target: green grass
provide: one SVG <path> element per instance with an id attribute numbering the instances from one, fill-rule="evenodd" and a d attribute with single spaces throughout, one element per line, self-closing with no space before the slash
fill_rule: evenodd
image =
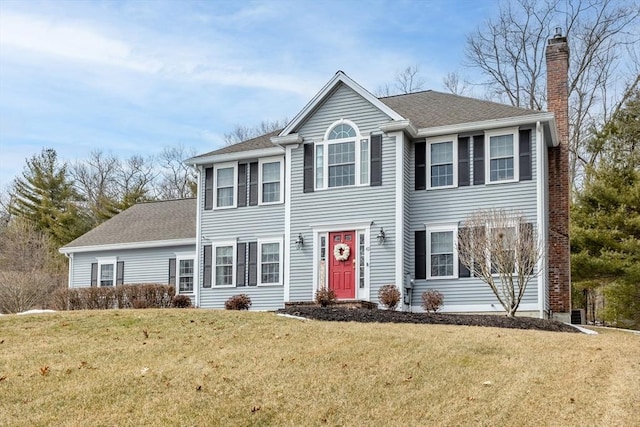
<path id="1" fill-rule="evenodd" d="M 334 323 L 288 319 L 265 313 L 173 309 L 70 312 L 42 315 L 0 316 L 0 425 L 119 425 L 293 425 L 600 425 L 633 426 L 640 416 L 640 336 L 616 331 L 605 331 L 599 336 L 458 326 Z"/>

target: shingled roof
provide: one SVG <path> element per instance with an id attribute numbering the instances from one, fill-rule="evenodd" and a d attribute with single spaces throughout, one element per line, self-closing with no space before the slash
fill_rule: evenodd
<path id="1" fill-rule="evenodd" d="M 132 243 L 162 240 L 187 239 L 193 238 L 195 243 L 196 231 L 196 198 L 140 203 L 129 208 L 108 220 L 66 245 L 62 249 L 68 249 L 89 246 Z"/>
<path id="2" fill-rule="evenodd" d="M 378 99 L 383 103 L 406 119 L 409 119 L 416 128 L 427 128 L 507 118 L 517 116 L 525 116 L 541 112 L 537 111 L 515 107 L 494 102 L 429 90 L 425 91 L 379 98 Z M 277 130 L 260 136 L 193 157 L 194 160 L 214 155 L 228 154 L 275 147 L 270 138 L 279 134 L 282 130 Z"/>
<path id="3" fill-rule="evenodd" d="M 195 159 L 206 157 L 213 155 L 217 155 L 233 153 L 268 148 L 272 148 L 275 146 L 270 140 L 272 136 L 277 136 L 281 131 L 281 129 L 244 141 L 237 143 L 203 154 L 193 157 Z"/>
<path id="4" fill-rule="evenodd" d="M 497 119 L 535 114 L 541 112 L 532 110 L 515 107 L 494 102 L 428 90 L 419 92 L 388 97 L 378 98 L 382 102 L 405 118 L 410 120 L 416 128 L 426 128 Z"/>

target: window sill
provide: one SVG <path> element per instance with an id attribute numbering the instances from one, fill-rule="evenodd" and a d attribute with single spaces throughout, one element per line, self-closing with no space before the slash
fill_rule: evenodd
<path id="1" fill-rule="evenodd" d="M 460 277 L 456 276 L 439 276 L 435 277 L 428 277 L 424 280 L 430 281 L 445 280 L 457 279 Z"/>
<path id="2" fill-rule="evenodd" d="M 458 188 L 458 185 L 451 185 L 447 186 L 443 186 L 431 187 L 427 187 L 426 191 L 434 191 L 447 189 L 451 189 Z M 419 189 L 418 191 L 420 191 Z"/>
<path id="3" fill-rule="evenodd" d="M 281 287 L 284 285 L 281 283 L 267 283 L 263 284 L 258 284 L 257 287 Z"/>
<path id="4" fill-rule="evenodd" d="M 233 205 L 231 206 L 215 207 L 214 206 L 213 211 L 225 210 L 234 209 L 238 207 L 234 205 Z"/>
<path id="5" fill-rule="evenodd" d="M 258 204 L 258 206 L 264 206 L 279 205 L 284 204 L 284 201 L 278 201 L 274 202 L 263 202 Z"/>
<path id="6" fill-rule="evenodd" d="M 511 179 L 509 180 L 504 180 L 492 181 L 488 181 L 484 184 L 489 185 L 497 185 L 507 183 L 521 182 L 517 179 Z"/>

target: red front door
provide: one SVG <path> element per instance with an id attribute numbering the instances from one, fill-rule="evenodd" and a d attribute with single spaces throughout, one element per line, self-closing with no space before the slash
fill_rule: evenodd
<path id="1" fill-rule="evenodd" d="M 355 274 L 356 268 L 355 235 L 355 231 L 349 231 L 345 232 L 337 232 L 329 233 L 329 256 L 330 260 L 329 267 L 329 288 L 334 291 L 338 299 L 355 299 Z M 349 248 L 348 251 L 341 245 L 345 245 Z"/>

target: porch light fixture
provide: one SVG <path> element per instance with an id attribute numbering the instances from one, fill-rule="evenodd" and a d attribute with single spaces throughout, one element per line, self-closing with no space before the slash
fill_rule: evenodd
<path id="1" fill-rule="evenodd" d="M 386 240 L 386 236 L 384 231 L 382 227 L 381 227 L 379 232 L 377 236 L 377 241 L 378 245 L 382 245 L 385 241 Z"/>
<path id="2" fill-rule="evenodd" d="M 299 250 L 303 247 L 304 243 L 303 235 L 300 233 L 299 234 L 296 241 L 295 240 L 296 249 Z"/>

